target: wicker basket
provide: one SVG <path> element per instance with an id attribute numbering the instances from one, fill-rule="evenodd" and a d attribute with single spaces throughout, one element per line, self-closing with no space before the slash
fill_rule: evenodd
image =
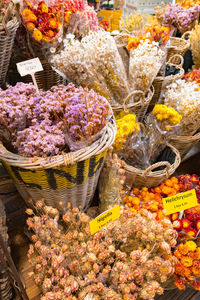
<path id="1" fill-rule="evenodd" d="M 29 75 L 22 77 L 19 74 L 16 65 L 17 63 L 37 57 L 39 58 L 43 67 L 43 71 L 37 72 L 35 75 L 36 81 L 39 89 L 48 90 L 53 86 L 61 84 L 66 84 L 66 80 L 61 77 L 58 73 L 54 71 L 42 51 L 41 46 L 36 43 L 31 37 L 29 32 L 26 32 L 26 28 L 22 25 L 18 28 L 17 34 L 20 38 L 16 38 L 12 55 L 11 60 L 8 76 L 8 81 L 13 85 L 20 81 L 27 83 L 32 82 L 31 76 Z"/>
<path id="2" fill-rule="evenodd" d="M 114 114 L 117 114 L 121 112 L 122 111 L 127 111 L 135 113 L 139 121 L 142 121 L 145 115 L 148 108 L 149 104 L 151 101 L 154 94 L 154 88 L 152 85 L 150 89 L 147 94 L 148 95 L 143 95 L 145 94 L 141 91 L 135 91 L 131 92 L 125 100 L 123 105 L 113 105 L 112 108 L 114 112 Z M 134 99 L 133 103 L 128 103 L 132 97 Z"/>
<path id="3" fill-rule="evenodd" d="M 182 56 L 184 56 L 187 51 L 190 47 L 190 43 L 189 39 L 187 40 L 184 39 L 186 38 L 184 37 L 189 36 L 190 32 L 185 32 L 182 36 L 181 38 L 174 37 L 170 37 L 170 47 L 168 49 L 167 56 L 167 60 L 168 62 L 170 58 L 176 54 L 178 54 Z M 177 62 L 175 59 L 174 63 L 178 63 L 179 59 L 180 58 L 177 58 Z"/>
<path id="4" fill-rule="evenodd" d="M 189 151 L 190 151 L 192 147 L 196 145 L 200 140 L 200 132 L 199 132 L 192 136 L 172 136 L 170 140 L 170 143 L 179 150 L 182 159 Z"/>
<path id="5" fill-rule="evenodd" d="M 166 64 L 167 65 L 172 66 L 176 66 L 174 67 L 179 68 L 180 72 L 178 74 L 174 75 L 166 76 L 167 77 L 161 76 L 157 76 L 154 81 L 153 84 L 155 90 L 154 93 L 152 100 L 149 106 L 149 111 L 151 111 L 156 103 L 158 102 L 162 89 L 163 89 L 174 81 L 181 78 L 184 74 L 184 69 L 182 68 L 183 64 L 184 61 L 182 56 L 178 54 L 174 55 L 173 55 Z M 179 58 L 179 63 L 178 61 Z"/>
<path id="6" fill-rule="evenodd" d="M 71 202 L 73 206 L 77 206 L 81 205 L 84 210 L 87 209 L 93 197 L 95 191 L 102 166 L 108 149 L 114 142 L 116 131 L 116 125 L 113 119 L 106 126 L 104 135 L 90 146 L 79 150 L 75 152 L 65 153 L 51 158 L 51 160 L 43 158 L 33 159 L 23 157 L 12 153 L 6 150 L 4 146 L 0 143 L 0 158 L 11 177 L 12 177 L 19 192 L 27 203 L 30 198 L 35 202 L 39 199 L 44 198 L 47 204 L 57 208 L 62 212 L 66 211 L 67 203 Z M 62 207 L 60 204 L 62 201 Z"/>
<path id="7" fill-rule="evenodd" d="M 126 176 L 126 184 L 130 186 L 134 186 L 139 188 L 145 186 L 149 188 L 151 187 L 158 186 L 161 182 L 165 180 L 173 174 L 179 165 L 181 161 L 181 158 L 179 153 L 177 149 L 172 146 L 169 143 L 165 150 L 169 153 L 162 156 L 164 157 L 160 159 L 163 160 L 153 164 L 145 170 L 141 170 L 125 163 L 124 170 L 125 168 Z M 173 157 L 172 158 L 171 164 L 169 161 L 164 161 L 165 159 L 167 160 L 169 155 Z"/>
<path id="8" fill-rule="evenodd" d="M 12 298 L 12 292 L 10 282 L 5 270 L 1 264 L 0 265 L 0 299 L 9 300 Z M 1 199 L 0 200 L 0 233 L 7 247 L 8 247 L 8 239 L 6 221 L 6 215 L 5 208 Z M 0 244 L 0 250 L 3 255 L 4 255 L 2 250 Z"/>
<path id="9" fill-rule="evenodd" d="M 13 19 L 8 22 L 5 26 L 1 25 L 0 26 L 0 86 L 1 86 L 6 83 L 5 82 L 6 76 L 8 69 L 11 55 L 15 37 L 17 28 L 18 28 L 19 24 L 19 22 L 17 18 L 15 16 Z"/>

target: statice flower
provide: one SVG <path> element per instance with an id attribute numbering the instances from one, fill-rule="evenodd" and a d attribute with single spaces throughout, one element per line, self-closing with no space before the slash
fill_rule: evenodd
<path id="1" fill-rule="evenodd" d="M 66 131 L 66 139 L 67 143 L 72 151 L 88 145 L 98 138 L 101 131 L 104 128 L 111 116 L 111 109 L 107 101 L 104 97 L 99 95 L 92 90 L 84 89 L 82 87 L 76 88 L 71 83 L 67 98 L 68 100 L 68 104 L 65 108 L 64 113 L 64 120 Z"/>
<path id="2" fill-rule="evenodd" d="M 8 86 L 8 89 L 4 91 L 4 90 L 0 89 L 0 138 L 3 139 L 2 133 L 8 132 L 12 134 L 18 130 L 21 130 L 25 128 L 26 124 L 27 117 L 29 109 L 27 105 L 27 97 L 37 92 L 33 84 L 16 83 L 18 84 L 14 86 Z"/>
<path id="3" fill-rule="evenodd" d="M 180 4 L 171 4 L 168 9 L 165 13 L 163 17 L 163 25 L 172 25 L 176 27 L 183 33 L 187 31 L 190 31 L 194 26 L 195 21 L 198 19 L 200 10 L 200 6 L 199 5 L 195 5 L 187 9 L 183 8 Z"/>
<path id="4" fill-rule="evenodd" d="M 38 156 L 57 155 L 60 151 L 66 147 L 65 142 L 63 131 L 63 122 L 58 122 L 54 126 L 50 120 L 43 120 L 40 124 L 36 123 L 36 124 L 30 127 L 18 132 L 16 140 L 13 144 L 17 148 L 20 155 L 27 156 Z"/>
<path id="5" fill-rule="evenodd" d="M 9 86 L 6 91 L 0 90 L 0 138 L 7 147 L 13 146 L 20 155 L 31 157 L 32 156 L 47 156 L 56 155 L 69 148 L 73 151 L 89 145 L 101 136 L 106 125 L 111 116 L 111 110 L 107 101 L 104 97 L 97 94 L 92 90 L 84 89 L 82 87 L 76 88 L 72 83 L 67 86 L 61 85 L 53 87 L 48 91 L 41 90 L 37 93 L 35 87 L 31 84 L 18 83 L 15 87 Z"/>

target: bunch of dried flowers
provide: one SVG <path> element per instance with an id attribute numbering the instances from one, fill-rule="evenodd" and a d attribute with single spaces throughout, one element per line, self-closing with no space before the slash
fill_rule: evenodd
<path id="1" fill-rule="evenodd" d="M 5 90 L 0 89 L 0 115 L 0 136 L 6 144 L 14 146 L 15 150 L 20 154 L 24 156 L 50 156 L 58 154 L 69 147 L 72 152 L 83 147 L 88 146 L 96 140 L 102 135 L 106 125 L 112 114 L 109 104 L 104 97 L 99 95 L 92 90 L 84 89 L 82 87 L 76 88 L 72 83 L 67 86 L 61 85 L 53 87 L 48 91 L 44 91 L 40 90 L 38 95 L 35 87 L 31 84 L 18 83 L 15 87 L 10 86 Z"/>
<path id="2" fill-rule="evenodd" d="M 200 281 L 196 278 L 200 277 L 200 249 L 197 245 L 195 241 L 187 241 L 186 243 L 182 243 L 177 246 L 175 251 L 174 254 L 178 260 L 178 262 L 175 266 L 175 275 L 174 273 L 175 280 L 174 284 L 178 289 L 183 290 L 188 286 L 192 287 L 196 290 L 200 290 Z"/>
<path id="3" fill-rule="evenodd" d="M 29 274 L 34 277 L 36 284 L 42 288 L 43 295 L 42 300 L 53 299 L 58 300 L 66 299 L 70 300 L 79 299 L 84 299 L 88 294 L 92 293 L 94 299 L 116 300 L 117 299 L 153 299 L 156 294 L 163 294 L 162 284 L 174 273 L 174 265 L 178 262 L 171 252 L 171 247 L 175 247 L 176 243 L 177 234 L 169 220 L 164 219 L 158 223 L 151 213 L 144 210 L 138 215 L 131 213 L 127 207 L 121 208 L 121 215 L 119 219 L 108 224 L 107 227 L 100 230 L 91 237 L 89 224 L 90 218 L 78 208 L 69 208 L 63 217 L 63 223 L 59 223 L 59 214 L 57 210 L 49 206 L 45 206 L 42 200 L 36 203 L 36 214 L 33 213 L 32 209 L 27 209 L 27 213 L 31 216 L 27 219 L 28 228 L 34 231 L 32 238 L 34 245 L 30 245 L 28 253 L 29 262 L 33 265 L 34 271 Z"/>

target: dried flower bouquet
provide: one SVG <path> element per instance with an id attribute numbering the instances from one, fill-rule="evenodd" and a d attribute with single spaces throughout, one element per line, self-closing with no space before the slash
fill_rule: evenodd
<path id="1" fill-rule="evenodd" d="M 84 299 L 88 294 L 92 293 L 92 299 L 103 299 L 108 300 L 125 299 L 153 299 L 156 294 L 162 294 L 163 290 L 162 285 L 174 274 L 174 265 L 178 262 L 171 252 L 171 247 L 175 247 L 176 243 L 177 234 L 169 220 L 164 219 L 158 223 L 153 215 L 143 210 L 140 215 L 133 214 L 126 207 L 121 209 L 121 215 L 119 219 L 108 224 L 106 228 L 100 230 L 91 237 L 89 225 L 90 218 L 77 208 L 69 209 L 63 217 L 63 225 L 58 221 L 59 217 L 58 211 L 51 207 L 45 206 L 42 200 L 36 203 L 36 215 L 31 209 L 27 209 L 27 213 L 32 217 L 27 218 L 27 223 L 30 229 L 34 231 L 32 238 L 34 245 L 30 245 L 28 253 L 29 261 L 34 267 L 34 271 L 29 274 L 33 277 L 36 284 L 42 288 L 43 295 L 42 300 L 56 299 L 60 300 L 65 299 L 71 300 L 80 299 Z"/>

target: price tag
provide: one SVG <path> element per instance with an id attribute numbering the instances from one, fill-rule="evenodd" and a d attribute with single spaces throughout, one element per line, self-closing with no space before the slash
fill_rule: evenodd
<path id="1" fill-rule="evenodd" d="M 91 234 L 92 235 L 94 234 L 101 229 L 111 222 L 119 218 L 120 216 L 120 206 L 118 205 L 111 209 L 106 211 L 98 216 L 98 217 L 89 222 Z"/>
<path id="2" fill-rule="evenodd" d="M 17 67 L 18 71 L 22 77 L 27 75 L 30 74 L 30 75 L 43 70 L 42 64 L 41 63 L 39 59 L 40 58 L 34 58 L 29 60 L 28 60 L 18 63 L 17 62 Z"/>
<path id="3" fill-rule="evenodd" d="M 164 208 L 166 211 L 166 215 L 170 215 L 170 214 L 178 212 L 194 207 L 198 205 L 196 193 L 195 189 L 193 189 L 186 192 L 181 193 L 170 197 L 164 198 L 163 197 L 163 202 Z"/>

